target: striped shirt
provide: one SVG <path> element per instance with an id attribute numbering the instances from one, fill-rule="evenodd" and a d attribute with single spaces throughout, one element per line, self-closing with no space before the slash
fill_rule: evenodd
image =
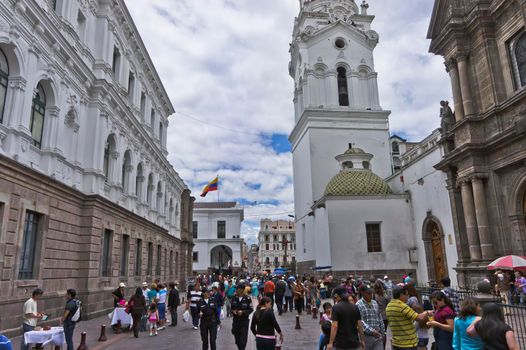
<path id="1" fill-rule="evenodd" d="M 188 300 L 190 301 L 190 307 L 195 308 L 197 307 L 198 303 L 201 299 L 202 292 L 201 291 L 197 291 L 193 290 L 188 292 L 187 299 Z"/>
<path id="2" fill-rule="evenodd" d="M 413 323 L 417 318 L 418 314 L 402 301 L 398 299 L 393 299 L 388 305 L 386 309 L 387 318 L 392 332 L 392 345 L 401 348 L 409 348 L 416 347 L 418 343 L 418 340 L 415 327 Z"/>

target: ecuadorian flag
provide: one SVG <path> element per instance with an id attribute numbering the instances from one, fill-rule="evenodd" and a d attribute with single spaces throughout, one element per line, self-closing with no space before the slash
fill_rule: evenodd
<path id="1" fill-rule="evenodd" d="M 201 197 L 205 197 L 208 193 L 209 192 L 218 190 L 218 185 L 219 179 L 218 175 L 216 178 L 211 181 L 204 187 L 202 192 Z"/>

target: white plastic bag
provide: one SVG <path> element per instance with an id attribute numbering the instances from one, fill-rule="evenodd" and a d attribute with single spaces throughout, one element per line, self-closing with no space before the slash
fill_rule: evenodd
<path id="1" fill-rule="evenodd" d="M 108 317 L 111 321 L 113 318 L 113 317 L 115 310 L 112 310 L 108 315 Z"/>
<path id="2" fill-rule="evenodd" d="M 190 318 L 190 314 L 188 310 L 186 310 L 183 314 L 183 320 L 184 322 L 188 322 Z"/>
<path id="3" fill-rule="evenodd" d="M 221 308 L 220 316 L 220 320 L 224 320 L 225 316 L 225 315 L 222 309 Z"/>

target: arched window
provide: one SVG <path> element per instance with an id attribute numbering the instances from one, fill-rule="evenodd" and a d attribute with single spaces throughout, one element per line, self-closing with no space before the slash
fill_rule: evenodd
<path id="1" fill-rule="evenodd" d="M 33 98 L 31 115 L 30 122 L 30 130 L 32 135 L 33 143 L 36 147 L 40 148 L 41 146 L 45 117 L 46 101 L 46 97 L 42 85 L 39 83 L 37 86 L 37 91 L 34 98 Z"/>
<path id="2" fill-rule="evenodd" d="M 150 208 L 152 207 L 152 204 L 153 200 L 152 199 L 154 187 L 153 178 L 153 174 L 150 174 L 148 178 L 147 189 L 147 202 Z"/>
<path id="3" fill-rule="evenodd" d="M 338 87 L 339 101 L 339 105 L 342 106 L 349 106 L 348 86 L 346 69 L 344 67 L 340 67 L 336 69 L 338 74 L 337 77 Z"/>
<path id="4" fill-rule="evenodd" d="M 509 50 L 511 58 L 512 63 L 513 73 L 515 80 L 517 88 L 520 88 L 526 86 L 526 33 L 522 33 L 514 38 L 509 43 Z"/>
<path id="5" fill-rule="evenodd" d="M 157 185 L 157 189 L 156 204 L 156 208 L 159 213 L 162 213 L 163 211 L 162 202 L 163 204 L 162 197 L 163 199 L 162 184 L 160 180 Z"/>
<path id="6" fill-rule="evenodd" d="M 122 166 L 122 176 L 121 181 L 123 188 L 123 192 L 128 194 L 129 190 L 129 181 L 131 162 L 131 151 L 127 150 L 124 155 Z"/>
<path id="7" fill-rule="evenodd" d="M 104 152 L 103 167 L 103 172 L 105 177 L 105 181 L 109 183 L 112 176 L 112 166 L 115 159 L 116 153 L 116 146 L 115 137 L 112 133 L 111 135 L 109 135 L 105 144 Z"/>
<path id="8" fill-rule="evenodd" d="M 9 73 L 9 67 L 8 63 L 7 58 L 2 50 L 0 48 L 0 123 L 3 123 L 3 118 L 6 99 Z"/>
<path id="9" fill-rule="evenodd" d="M 142 184 L 144 180 L 143 170 L 142 163 L 139 163 L 137 167 L 137 172 L 135 182 L 135 193 L 139 201 L 143 200 L 142 199 Z"/>

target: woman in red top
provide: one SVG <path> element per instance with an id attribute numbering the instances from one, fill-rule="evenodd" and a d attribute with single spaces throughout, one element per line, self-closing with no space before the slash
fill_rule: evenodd
<path id="1" fill-rule="evenodd" d="M 434 316 L 434 320 L 427 323 L 427 325 L 433 328 L 433 332 L 436 344 L 436 350 L 453 350 L 452 344 L 453 340 L 454 323 L 454 319 L 456 315 L 452 303 L 442 291 L 435 291 L 432 295 L 432 301 L 435 309 Z"/>

